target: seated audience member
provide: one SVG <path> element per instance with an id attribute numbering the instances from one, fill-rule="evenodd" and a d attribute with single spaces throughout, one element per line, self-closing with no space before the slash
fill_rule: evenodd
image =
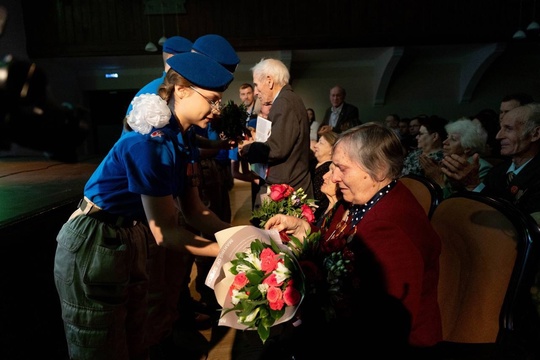
<path id="1" fill-rule="evenodd" d="M 344 202 L 338 206 L 331 221 L 320 229 L 322 234 L 318 249 L 323 260 L 315 261 L 324 285 L 330 270 L 322 264 L 337 256 L 346 257 L 349 261 L 343 273 L 337 276 L 331 291 L 306 294 L 300 313 L 301 325 L 293 329 L 289 341 L 267 342 L 266 349 L 276 348 L 287 353 L 288 357 L 275 357 L 285 359 L 315 359 L 332 344 L 333 359 L 346 359 L 358 349 L 376 353 L 379 359 L 408 355 L 417 359 L 442 339 L 442 328 L 437 296 L 441 242 L 417 200 L 405 186 L 396 180 L 400 177 L 403 160 L 403 151 L 400 141 L 393 131 L 378 123 L 367 123 L 343 132 L 334 146 L 332 158 L 332 180 L 341 189 Z M 264 228 L 285 232 L 303 240 L 311 226 L 306 220 L 295 217 L 279 214 L 269 219 Z"/>
<path id="2" fill-rule="evenodd" d="M 399 125 L 400 118 L 398 114 L 390 114 L 386 116 L 385 121 L 386 126 L 391 129 L 399 136 L 400 136 L 400 132 Z"/>
<path id="3" fill-rule="evenodd" d="M 328 206 L 328 199 L 325 194 L 322 193 L 321 188 L 323 181 L 323 175 L 327 173 L 332 162 L 332 149 L 339 135 L 332 131 L 328 131 L 323 133 L 322 133 L 315 147 L 314 155 L 316 159 L 316 164 L 312 172 L 312 179 L 314 194 L 314 198 L 319 206 L 315 212 L 315 218 L 318 219 Z"/>
<path id="4" fill-rule="evenodd" d="M 420 157 L 427 157 L 438 163 L 442 160 L 443 156 L 442 143 L 447 136 L 445 125 L 447 124 L 447 120 L 434 115 L 427 117 L 419 118 L 420 128 L 418 135 L 416 136 L 418 144 L 418 149 L 413 151 L 409 152 L 405 159 L 402 172 L 402 175 L 412 174 L 425 176 L 424 170 L 420 161 Z"/>
<path id="5" fill-rule="evenodd" d="M 512 109 L 519 106 L 528 104 L 534 102 L 533 97 L 529 94 L 521 92 L 513 93 L 505 95 L 501 100 L 499 112 L 499 121 Z"/>
<path id="6" fill-rule="evenodd" d="M 494 110 L 490 109 L 483 109 L 475 115 L 471 117 L 472 120 L 476 120 L 480 123 L 487 133 L 486 151 L 484 153 L 484 157 L 487 159 L 491 159 L 491 161 L 496 162 L 502 158 L 500 154 L 500 142 L 495 138 L 500 128 L 499 125 L 499 116 Z"/>
<path id="7" fill-rule="evenodd" d="M 420 114 L 412 118 L 411 119 L 409 123 L 409 132 L 411 136 L 414 140 L 412 140 L 411 149 L 409 149 L 409 152 L 417 149 L 417 138 L 416 138 L 419 132 L 420 128 L 420 119 L 426 118 L 429 116 L 424 114 Z"/>
<path id="8" fill-rule="evenodd" d="M 540 172 L 540 103 L 532 103 L 512 109 L 503 116 L 500 123 L 501 128 L 497 134 L 497 138 L 501 144 L 501 155 L 509 158 L 494 166 L 481 182 L 479 174 L 479 155 L 475 154 L 472 163 L 457 155 L 445 156 L 442 162 L 442 170 L 448 177 L 460 182 L 467 190 L 478 191 L 487 195 L 503 198 L 513 203 L 524 212 L 532 215 L 540 224 Z"/>
<path id="9" fill-rule="evenodd" d="M 412 135 L 410 132 L 410 124 L 411 120 L 408 118 L 401 118 L 398 124 L 399 130 L 399 134 L 401 142 L 407 154 L 411 151 L 417 148 L 417 144 L 416 135 Z"/>
<path id="10" fill-rule="evenodd" d="M 445 128 L 448 134 L 447 138 L 443 142 L 443 152 L 444 156 L 449 156 L 455 154 L 472 162 L 472 155 L 475 154 L 483 155 L 486 146 L 487 134 L 479 121 L 463 118 L 456 121 L 448 123 Z M 437 182 L 443 190 L 443 197 L 445 198 L 456 192 L 463 189 L 459 182 L 452 181 L 452 179 L 447 178 L 443 172 L 440 165 L 431 159 L 423 156 L 420 160 L 426 176 Z M 479 176 L 481 181 L 485 177 L 492 166 L 488 161 L 481 158 L 479 159 L 480 165 Z"/>
<path id="11" fill-rule="evenodd" d="M 323 182 L 320 189 L 323 194 L 327 197 L 328 201 L 327 207 L 322 209 L 318 218 L 316 218 L 316 223 L 317 227 L 324 227 L 332 218 L 333 213 L 339 204 L 337 202 L 343 201 L 342 198 L 341 193 L 336 183 L 331 180 L 332 176 L 332 165 L 330 165 L 329 171 L 323 175 Z"/>

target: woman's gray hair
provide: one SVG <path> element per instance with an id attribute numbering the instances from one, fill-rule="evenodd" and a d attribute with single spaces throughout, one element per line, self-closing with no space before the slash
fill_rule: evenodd
<path id="1" fill-rule="evenodd" d="M 288 69 L 285 64 L 281 61 L 276 59 L 270 58 L 262 58 L 261 61 L 251 68 L 252 74 L 255 79 L 260 79 L 266 76 L 271 76 L 275 82 L 280 86 L 284 86 L 288 84 L 290 79 L 290 74 Z"/>
<path id="2" fill-rule="evenodd" d="M 342 146 L 345 151 L 351 159 L 355 162 L 375 180 L 380 181 L 388 178 L 393 179 L 398 179 L 401 175 L 405 155 L 403 147 L 399 138 L 394 131 L 381 124 L 373 122 L 369 122 L 349 129 L 341 133 L 334 147 Z"/>
<path id="3" fill-rule="evenodd" d="M 486 144 L 488 136 L 480 121 L 468 119 L 469 118 L 461 118 L 446 125 L 445 128 L 449 137 L 451 133 L 460 134 L 460 143 L 463 148 L 469 148 L 471 152 L 466 155 L 470 156 L 475 153 L 484 154 L 486 149 Z"/>

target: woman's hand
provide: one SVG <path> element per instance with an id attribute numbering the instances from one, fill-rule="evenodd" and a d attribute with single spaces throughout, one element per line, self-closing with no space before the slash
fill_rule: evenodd
<path id="1" fill-rule="evenodd" d="M 454 154 L 449 156 L 445 156 L 441 163 L 442 165 L 442 172 L 448 177 L 458 182 L 468 190 L 472 190 L 481 183 L 479 176 L 479 155 L 474 153 L 472 163 L 469 163 L 467 159 Z"/>
<path id="2" fill-rule="evenodd" d="M 441 169 L 440 165 L 435 160 L 424 154 L 419 156 L 419 161 L 424 171 L 425 176 L 432 179 L 440 185 L 438 186 L 444 187 L 445 183 L 444 178 L 444 174 Z"/>
<path id="3" fill-rule="evenodd" d="M 302 241 L 305 237 L 307 232 L 310 228 L 310 226 L 308 222 L 302 219 L 292 216 L 280 214 L 275 215 L 268 220 L 265 225 L 265 229 L 268 230 L 274 229 L 280 232 L 284 231 L 286 234 L 291 235 L 297 238 Z"/>

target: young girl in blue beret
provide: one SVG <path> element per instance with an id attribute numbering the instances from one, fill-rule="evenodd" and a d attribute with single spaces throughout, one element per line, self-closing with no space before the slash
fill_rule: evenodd
<path id="1" fill-rule="evenodd" d="M 194 125 L 204 128 L 220 113 L 222 93 L 233 79 L 233 74 L 211 58 L 200 53 L 188 52 L 173 56 L 166 61 L 171 66 L 158 94 L 144 94 L 135 98 L 127 122 L 133 130 L 120 137 L 84 186 L 84 196 L 77 209 L 63 226 L 58 234 L 54 268 L 55 283 L 59 295 L 65 332 L 70 359 L 107 360 L 148 359 L 151 348 L 169 334 L 176 318 L 178 297 L 185 273 L 192 271 L 181 263 L 187 254 L 215 257 L 219 251 L 218 244 L 193 233 L 189 228 L 213 234 L 231 225 L 221 220 L 202 203 L 197 187 L 199 181 L 198 152 L 191 129 Z"/>

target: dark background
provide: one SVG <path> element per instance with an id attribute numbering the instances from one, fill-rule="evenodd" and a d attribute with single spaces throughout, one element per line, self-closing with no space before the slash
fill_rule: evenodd
<path id="1" fill-rule="evenodd" d="M 328 1 L 284 0 L 265 1 L 253 0 L 174 0 L 164 1 L 171 7 L 185 8 L 185 14 L 145 14 L 145 0 L 44 0 L 38 1 L 22 0 L 29 57 L 97 56 L 138 55 L 145 54 L 144 45 L 150 39 L 155 42 L 162 34 L 180 34 L 192 40 L 205 33 L 218 33 L 228 39 L 237 51 L 384 46 L 461 44 L 508 41 L 518 28 L 524 29 L 536 16 L 536 0 L 336 0 Z"/>

